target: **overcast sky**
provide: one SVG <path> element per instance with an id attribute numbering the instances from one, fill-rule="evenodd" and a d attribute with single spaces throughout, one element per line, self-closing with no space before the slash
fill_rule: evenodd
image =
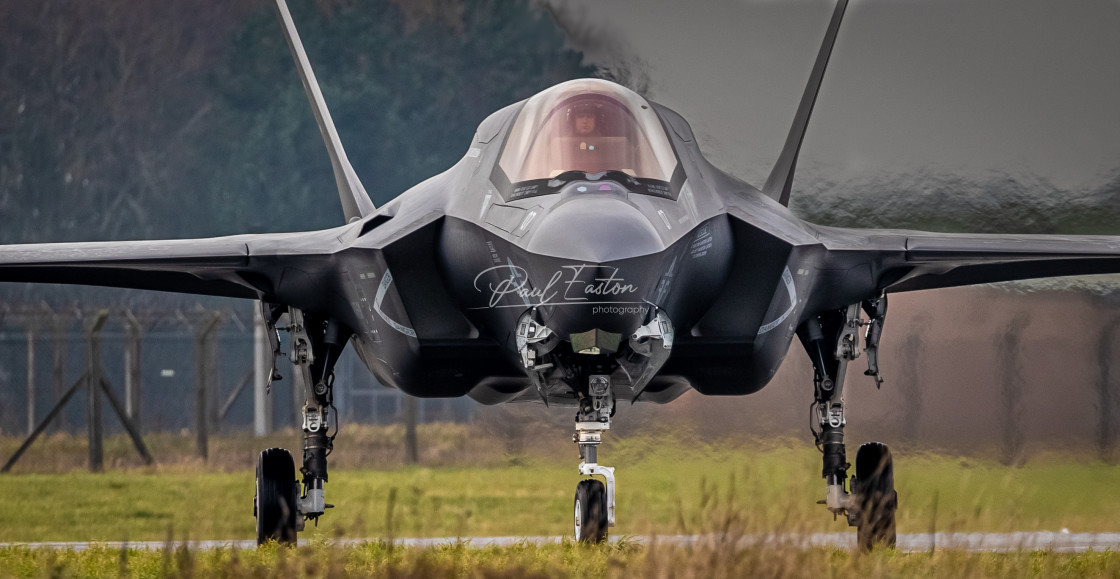
<path id="1" fill-rule="evenodd" d="M 919 169 L 970 176 L 1000 173 L 1037 175 L 1061 187 L 1092 187 L 1120 171 L 1120 0 L 851 0 L 801 155 L 800 168 L 842 179 Z M 691 122 L 706 153 L 719 165 L 760 186 L 783 142 L 834 5 L 831 0 L 611 0 L 578 0 L 577 6 L 560 9 L 573 41 L 593 63 L 626 67 L 629 73 L 647 82 L 649 97 L 678 111 Z"/>

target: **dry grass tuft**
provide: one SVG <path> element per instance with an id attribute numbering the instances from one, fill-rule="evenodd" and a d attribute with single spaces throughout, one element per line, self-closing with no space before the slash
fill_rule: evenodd
<path id="1" fill-rule="evenodd" d="M 740 547 L 731 539 L 684 548 L 654 543 L 644 547 L 627 542 L 589 547 L 568 542 L 543 546 L 525 545 L 479 548 L 462 545 L 428 548 L 403 548 L 377 543 L 340 547 L 323 541 L 297 549 L 268 545 L 256 550 L 221 549 L 201 552 L 185 547 L 151 550 L 92 548 L 82 552 L 8 548 L 0 549 L 0 577 L 144 577 L 205 578 L 244 577 L 277 578 L 314 577 L 339 578 L 359 577 L 428 578 L 563 578 L 632 577 L 690 579 L 712 579 L 750 577 L 784 578 L 949 577 L 956 579 L 979 577 L 1114 577 L 1120 574 L 1120 553 L 1061 554 L 1045 552 L 1021 552 L 1000 554 L 948 551 L 914 554 L 886 551 L 863 555 L 832 549 L 800 549 L 789 546 Z"/>

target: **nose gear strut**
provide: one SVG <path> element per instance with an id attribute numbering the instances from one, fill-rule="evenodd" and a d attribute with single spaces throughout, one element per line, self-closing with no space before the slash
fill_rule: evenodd
<path id="1" fill-rule="evenodd" d="M 577 487 L 574 509 L 576 539 L 581 542 L 598 543 L 606 539 L 609 527 L 615 526 L 615 485 L 614 468 L 597 464 L 597 448 L 601 441 L 603 432 L 609 429 L 615 403 L 609 375 L 591 375 L 588 379 L 588 389 L 587 396 L 580 392 L 579 409 L 576 416 L 574 442 L 578 444 L 581 460 L 579 471 L 582 476 L 601 476 L 606 484 L 604 493 L 603 483 L 594 479 L 582 481 Z"/>

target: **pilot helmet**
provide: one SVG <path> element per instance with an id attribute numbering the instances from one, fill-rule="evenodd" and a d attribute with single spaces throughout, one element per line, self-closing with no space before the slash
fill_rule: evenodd
<path id="1" fill-rule="evenodd" d="M 605 128 L 605 109 L 602 103 L 592 101 L 582 100 L 571 104 L 566 111 L 569 130 L 575 135 L 580 136 L 601 135 Z"/>
<path id="2" fill-rule="evenodd" d="M 604 113 L 602 104 L 584 100 L 572 104 L 568 107 L 567 114 L 568 121 L 573 121 L 578 117 L 594 116 L 597 120 L 601 120 Z"/>

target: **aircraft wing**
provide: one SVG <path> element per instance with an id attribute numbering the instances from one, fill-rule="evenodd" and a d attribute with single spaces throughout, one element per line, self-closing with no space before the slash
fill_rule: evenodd
<path id="1" fill-rule="evenodd" d="M 822 240 L 831 251 L 842 253 L 872 251 L 873 269 L 878 269 L 879 289 L 889 292 L 901 292 L 1016 280 L 1063 276 L 1120 273 L 1120 237 L 1106 236 L 972 234 L 948 234 L 908 231 L 845 230 L 822 228 Z"/>
<path id="2" fill-rule="evenodd" d="M 320 256 L 338 247 L 337 232 L 328 230 L 321 232 L 232 236 L 206 239 L 29 244 L 0 246 L 0 282 L 29 282 L 92 285 L 255 299 L 272 295 L 282 283 L 284 274 L 294 268 L 304 269 Z"/>

